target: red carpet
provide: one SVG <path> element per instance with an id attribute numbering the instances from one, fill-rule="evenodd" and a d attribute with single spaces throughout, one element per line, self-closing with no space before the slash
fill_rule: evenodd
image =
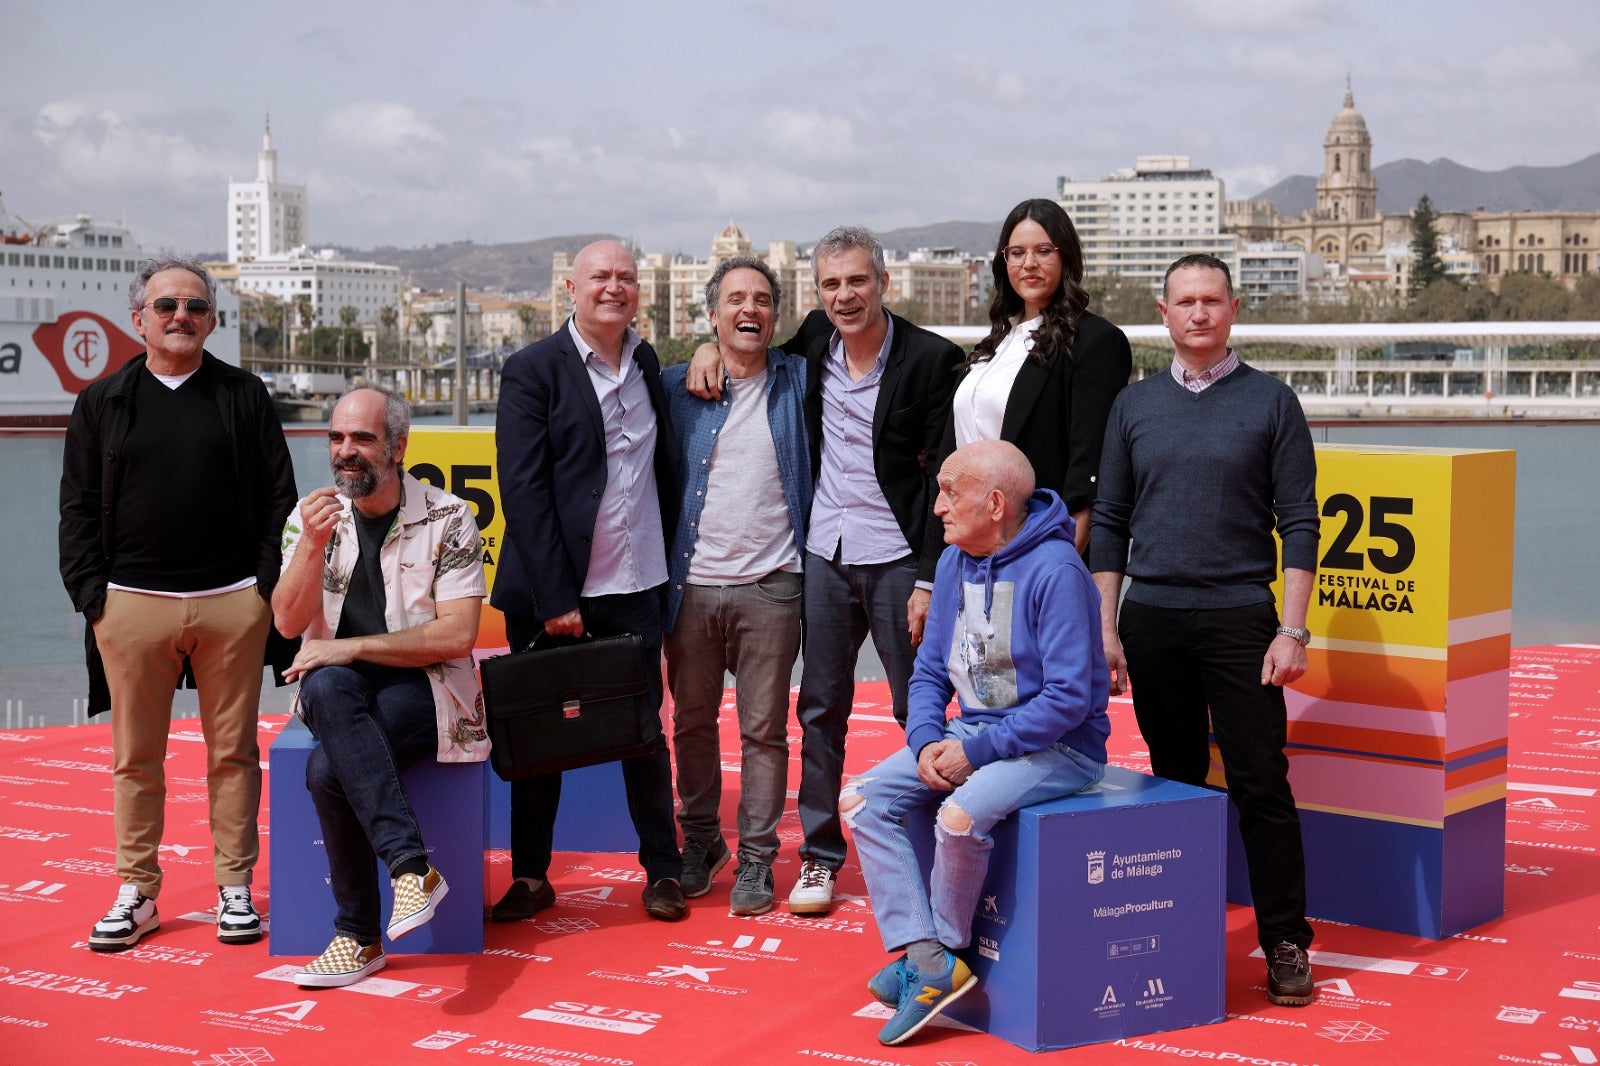
<path id="1" fill-rule="evenodd" d="M 564 854 L 552 872 L 561 900 L 532 923 L 489 927 L 483 956 L 391 956 L 387 971 L 349 990 L 303 991 L 288 980 L 300 961 L 270 958 L 264 945 L 224 947 L 214 939 L 202 753 L 197 723 L 182 722 L 171 735 L 162 927 L 133 951 L 110 955 L 88 952 L 82 940 L 114 896 L 108 726 L 0 732 L 0 1063 L 135 1062 L 237 1066 L 270 1063 L 471 1063 L 493 1059 L 554 1065 L 833 1062 L 996 1066 L 1035 1058 L 999 1039 L 949 1026 L 929 1029 L 905 1049 L 884 1049 L 874 1040 L 882 1016 L 863 985 L 884 959 L 856 866 L 842 874 L 843 904 L 826 920 L 791 918 L 782 908 L 754 920 L 727 915 L 731 867 L 681 924 L 652 923 L 638 906 L 640 872 L 630 855 Z M 1315 921 L 1319 1000 L 1307 1009 L 1273 1008 L 1264 1001 L 1250 913 L 1233 907 L 1228 916 L 1227 1022 L 1051 1055 L 1072 1062 L 1164 1062 L 1188 1059 L 1255 1064 L 1594 1063 L 1600 1060 L 1600 910 L 1596 789 L 1600 789 L 1600 648 L 1548 647 L 1518 650 L 1513 659 L 1505 918 L 1441 942 Z M 848 768 L 858 771 L 883 757 L 898 739 L 881 684 L 863 686 L 850 737 Z M 1126 701 L 1113 704 L 1115 762 L 1144 770 L 1142 745 Z M 791 808 L 783 825 L 786 852 L 776 872 L 781 897 L 794 880 L 799 829 Z M 503 853 L 490 855 L 488 892 L 496 899 L 509 879 Z M 738 773 L 728 774 L 724 820 L 731 839 Z M 724 722 L 724 764 L 737 770 L 737 732 Z M 272 903 L 263 858 L 254 891 L 264 912 Z M 282 722 L 263 722 L 263 752 Z"/>

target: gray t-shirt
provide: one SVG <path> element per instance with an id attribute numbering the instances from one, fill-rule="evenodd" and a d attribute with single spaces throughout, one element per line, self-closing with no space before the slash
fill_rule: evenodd
<path id="1" fill-rule="evenodd" d="M 776 570 L 800 571 L 800 558 L 785 498 L 767 411 L 767 371 L 750 377 L 729 380 L 730 411 L 711 454 L 706 494 L 687 582 L 698 585 L 727 585 L 754 582 Z"/>

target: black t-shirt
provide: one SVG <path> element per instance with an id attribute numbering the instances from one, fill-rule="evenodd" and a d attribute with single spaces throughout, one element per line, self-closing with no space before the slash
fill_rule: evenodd
<path id="1" fill-rule="evenodd" d="M 345 638 L 387 633 L 388 627 L 385 619 L 386 593 L 379 555 L 385 538 L 395 521 L 399 509 L 398 505 L 393 510 L 373 518 L 366 517 L 359 509 L 353 510 L 358 543 L 358 555 L 347 590 L 336 637 Z"/>

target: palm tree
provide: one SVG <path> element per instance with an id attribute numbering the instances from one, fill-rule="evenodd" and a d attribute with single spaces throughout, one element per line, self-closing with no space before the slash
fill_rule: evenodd
<path id="1" fill-rule="evenodd" d="M 359 317 L 359 309 L 351 305 L 340 306 L 339 313 L 341 327 L 345 332 L 343 337 L 348 337 L 349 333 L 355 326 Z M 350 337 L 350 343 L 342 346 L 347 358 L 355 354 L 356 350 L 354 339 Z"/>
<path id="2" fill-rule="evenodd" d="M 522 340 L 525 345 L 533 342 L 533 336 L 534 324 L 537 318 L 537 311 L 531 304 L 523 303 L 518 306 L 516 313 L 522 328 Z"/>
<path id="3" fill-rule="evenodd" d="M 384 335 L 392 335 L 398 321 L 398 309 L 392 305 L 381 307 L 378 313 L 378 318 L 381 329 L 380 338 Z"/>
<path id="4" fill-rule="evenodd" d="M 424 352 L 424 362 L 431 353 L 428 347 L 429 341 L 428 339 L 434 317 L 433 313 L 426 311 L 418 311 L 414 317 L 416 328 L 422 339 L 422 344 Z"/>

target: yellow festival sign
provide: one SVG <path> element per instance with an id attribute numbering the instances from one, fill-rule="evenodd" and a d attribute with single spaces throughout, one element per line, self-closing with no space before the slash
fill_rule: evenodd
<path id="1" fill-rule="evenodd" d="M 414 477 L 447 491 L 467 502 L 475 513 L 482 543 L 486 580 L 492 590 L 504 536 L 504 518 L 497 479 L 494 431 L 492 427 L 450 427 L 427 426 L 412 428 L 407 455 L 408 470 Z M 489 650 L 507 647 L 504 619 L 500 612 L 491 608 L 486 601 L 482 610 L 477 648 Z"/>

